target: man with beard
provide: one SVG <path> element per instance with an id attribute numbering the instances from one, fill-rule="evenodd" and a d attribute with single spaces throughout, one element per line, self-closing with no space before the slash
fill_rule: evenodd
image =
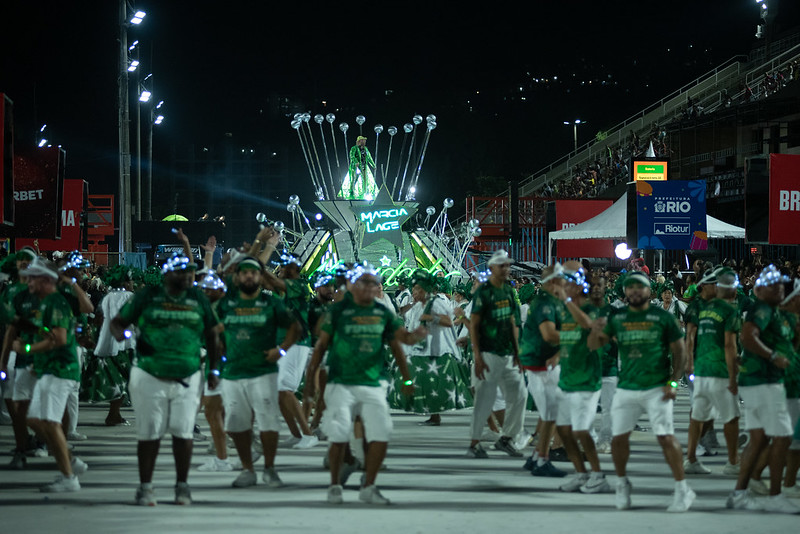
<path id="1" fill-rule="evenodd" d="M 258 424 L 265 462 L 262 479 L 271 488 L 281 487 L 282 483 L 274 468 L 279 429 L 278 360 L 285 355 L 299 336 L 300 325 L 279 299 L 261 290 L 262 266 L 254 257 L 246 257 L 237 264 L 236 277 L 237 291 L 233 291 L 219 302 L 217 311 L 224 330 L 226 360 L 221 372 L 226 431 L 232 436 L 242 464 L 242 471 L 233 483 L 233 487 L 250 487 L 257 483 L 251 452 L 253 416 Z M 279 327 L 286 329 L 286 335 L 281 344 L 277 344 L 277 331 Z"/>
<path id="2" fill-rule="evenodd" d="M 211 369 L 216 369 L 218 362 L 217 318 L 202 290 L 193 287 L 196 266 L 187 257 L 176 254 L 162 266 L 163 286 L 147 287 L 138 292 L 125 305 L 111 323 L 112 334 L 119 342 L 132 334 L 127 329 L 132 323 L 138 331 L 136 351 L 136 366 L 131 370 L 129 391 L 136 416 L 138 445 L 137 450 L 140 483 L 135 499 L 137 504 L 154 507 L 157 503 L 152 484 L 152 477 L 162 437 L 169 432 L 172 436 L 172 447 L 176 471 L 175 504 L 191 505 L 191 495 L 187 480 L 192 455 L 194 423 L 200 400 L 201 368 L 201 350 L 204 338 Z M 209 378 L 209 387 L 215 388 L 219 378 L 212 374 Z"/>
<path id="3" fill-rule="evenodd" d="M 673 404 L 677 394 L 677 382 L 683 371 L 686 357 L 682 331 L 676 318 L 662 309 L 650 306 L 650 279 L 642 272 L 632 272 L 624 279 L 623 286 L 628 305 L 608 317 L 595 320 L 588 341 L 589 348 L 595 350 L 607 344 L 612 337 L 616 337 L 621 361 L 619 383 L 612 405 L 612 456 L 619 481 L 616 491 L 616 505 L 618 509 L 629 509 L 631 505 L 631 486 L 626 470 L 630 452 L 630 435 L 642 413 L 646 411 L 675 481 L 674 499 L 667 512 L 686 512 L 696 497 L 685 481 L 681 447 L 674 435 Z"/>

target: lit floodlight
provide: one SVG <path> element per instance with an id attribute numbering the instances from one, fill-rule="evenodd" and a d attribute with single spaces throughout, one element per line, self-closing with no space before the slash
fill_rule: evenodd
<path id="1" fill-rule="evenodd" d="M 140 103 L 141 102 L 149 102 L 150 99 L 152 95 L 151 91 L 143 90 L 139 98 Z"/>
<path id="2" fill-rule="evenodd" d="M 409 193 L 414 194 L 416 193 L 416 188 L 415 186 L 411 186 L 409 189 Z"/>
<path id="3" fill-rule="evenodd" d="M 618 244 L 615 248 L 615 254 L 619 259 L 623 260 L 627 260 L 632 254 L 632 250 L 628 248 L 627 244 L 623 242 Z"/>
<path id="4" fill-rule="evenodd" d="M 129 51 L 133 51 L 137 46 L 139 41 L 137 40 L 135 40 L 129 47 Z"/>
<path id="5" fill-rule="evenodd" d="M 163 99 L 162 101 L 161 101 L 156 105 L 156 109 L 159 109 L 164 103 Z"/>
<path id="6" fill-rule="evenodd" d="M 42 124 L 44 125 L 40 128 L 40 132 L 44 132 L 45 129 L 47 125 L 46 124 Z"/>
<path id="7" fill-rule="evenodd" d="M 164 116 L 162 115 L 158 115 L 160 116 L 157 116 L 154 122 L 155 125 L 160 125 L 164 120 Z"/>
<path id="8" fill-rule="evenodd" d="M 40 147 L 44 147 L 47 143 L 48 142 L 47 139 L 42 138 L 38 145 Z"/>
<path id="9" fill-rule="evenodd" d="M 138 60 L 132 60 L 129 65 L 127 70 L 130 72 L 134 72 L 136 70 L 140 63 Z"/>
<path id="10" fill-rule="evenodd" d="M 142 11 L 137 11 L 133 16 L 130 21 L 131 24 L 138 25 L 142 23 L 143 19 L 146 15 L 146 13 Z"/>

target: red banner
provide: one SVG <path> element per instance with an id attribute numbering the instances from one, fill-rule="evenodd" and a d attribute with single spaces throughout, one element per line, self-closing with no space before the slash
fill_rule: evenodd
<path id="1" fill-rule="evenodd" d="M 614 202 L 610 200 L 555 200 L 556 210 L 556 230 L 565 229 L 583 222 L 595 216 L 609 208 Z M 559 240 L 557 243 L 556 256 L 560 258 L 572 258 L 581 257 L 592 258 L 613 257 L 613 240 Z"/>
<path id="2" fill-rule="evenodd" d="M 800 200 L 800 155 L 776 154 L 770 154 L 769 169 L 769 227 L 768 240 L 769 244 L 800 244 Z"/>
<path id="3" fill-rule="evenodd" d="M 38 239 L 38 248 L 43 251 L 64 251 L 81 250 L 81 237 L 80 218 L 84 202 L 84 181 L 79 179 L 64 180 L 63 193 L 63 202 L 61 216 L 61 239 Z M 24 246 L 34 246 L 34 238 L 21 238 L 16 240 L 16 250 Z"/>

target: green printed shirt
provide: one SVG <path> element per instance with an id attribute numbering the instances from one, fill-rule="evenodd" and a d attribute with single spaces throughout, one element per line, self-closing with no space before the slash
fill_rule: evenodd
<path id="1" fill-rule="evenodd" d="M 619 375 L 618 352 L 617 344 L 615 340 L 611 340 L 608 344 L 598 349 L 601 359 L 603 377 Z M 600 308 L 599 317 L 607 317 L 616 311 L 617 309 L 607 303 Z"/>
<path id="2" fill-rule="evenodd" d="M 624 308 L 609 316 L 604 332 L 608 337 L 616 337 L 621 364 L 618 387 L 622 389 L 637 390 L 645 390 L 666 385 L 672 375 L 672 360 L 670 354 L 670 344 L 683 338 L 683 333 L 677 320 L 671 313 L 657 307 L 651 306 L 643 311 L 634 311 L 629 308 Z"/>
<path id="3" fill-rule="evenodd" d="M 744 322 L 753 323 L 759 331 L 760 340 L 769 348 L 777 351 L 791 360 L 794 352 L 792 341 L 794 337 L 794 330 L 788 314 L 760 300 L 756 300 L 745 314 Z M 739 370 L 738 382 L 740 386 L 749 386 L 773 383 L 782 383 L 784 379 L 784 370 L 777 367 L 768 359 L 752 353 L 745 348 Z"/>
<path id="4" fill-rule="evenodd" d="M 394 339 L 395 332 L 404 325 L 403 321 L 382 304 L 374 302 L 366 306 L 361 306 L 354 301 L 348 292 L 342 301 L 331 304 L 323 316 L 321 330 L 331 336 L 327 360 L 329 383 L 378 387 L 384 365 L 384 344 Z"/>
<path id="5" fill-rule="evenodd" d="M 27 291 L 27 285 L 25 291 L 18 291 L 15 295 L 12 302 L 13 316 L 20 318 L 17 324 L 18 330 L 18 335 L 24 344 L 36 342 L 35 335 L 36 331 L 41 325 L 41 318 L 40 299 L 29 291 Z M 18 353 L 16 357 L 15 368 L 24 368 L 34 363 L 33 354 Z"/>
<path id="6" fill-rule="evenodd" d="M 558 386 L 565 391 L 599 391 L 602 384 L 602 369 L 601 356 L 597 351 L 593 351 L 588 348 L 587 342 L 590 330 L 581 328 L 567 309 L 560 333 L 560 378 Z M 599 316 L 602 311 L 587 301 L 581 308 L 593 322 Z"/>
<path id="7" fill-rule="evenodd" d="M 44 337 L 42 329 L 47 328 L 51 331 L 63 327 L 66 331 L 66 344 L 51 351 L 34 354 L 34 368 L 39 376 L 49 374 L 64 379 L 80 381 L 81 371 L 77 350 L 77 342 L 75 334 L 76 320 L 69 303 L 63 295 L 57 291 L 43 298 L 39 305 L 39 313 L 40 329 L 34 337 L 33 342 L 41 341 Z"/>
<path id="8" fill-rule="evenodd" d="M 796 350 L 788 357 L 790 361 L 790 365 L 785 371 L 785 386 L 787 398 L 793 399 L 800 398 L 800 355 Z M 800 319 L 797 315 L 789 312 L 783 311 L 791 325 L 794 334 L 793 341 L 797 335 L 797 324 Z"/>
<path id="9" fill-rule="evenodd" d="M 232 380 L 255 377 L 271 373 L 278 372 L 278 365 L 267 361 L 265 352 L 277 346 L 277 327 L 287 328 L 296 320 L 286 308 L 282 300 L 265 292 L 261 292 L 253 299 L 242 299 L 237 289 L 216 303 L 216 310 L 221 323 L 225 326 L 224 335 L 226 349 L 225 362 L 221 369 L 221 378 Z"/>
<path id="10" fill-rule="evenodd" d="M 725 355 L 725 336 L 727 332 L 738 333 L 741 329 L 741 319 L 736 308 L 722 299 L 716 298 L 706 303 L 700 311 L 698 317 L 697 337 L 694 364 L 694 374 L 699 376 L 725 378 L 729 377 Z"/>
<path id="11" fill-rule="evenodd" d="M 28 287 L 27 283 L 16 281 L 4 289 L 2 295 L 0 298 L 0 323 L 7 325 L 11 323 L 16 315 L 16 311 L 14 308 L 14 299 L 16 295 L 22 292 L 28 292 Z"/>
<path id="12" fill-rule="evenodd" d="M 562 324 L 568 317 L 573 320 L 561 301 L 546 291 L 541 291 L 533 300 L 529 306 L 526 320 L 522 330 L 520 346 L 520 362 L 524 367 L 544 368 L 548 359 L 556 355 L 560 346 L 548 344 L 543 338 L 539 326 L 545 322 L 554 322 L 556 330 L 561 330 Z"/>
<path id="13" fill-rule="evenodd" d="M 310 302 L 312 298 L 310 287 L 307 280 L 300 278 L 296 279 L 283 279 L 286 286 L 286 290 L 283 298 L 285 306 L 294 316 L 294 318 L 300 321 L 302 329 L 301 338 L 297 341 L 297 345 L 307 346 L 311 346 L 311 339 L 309 325 L 309 312 Z M 286 329 L 280 329 L 278 335 L 278 339 L 282 342 L 286 335 Z"/>
<path id="14" fill-rule="evenodd" d="M 479 287 L 473 296 L 471 314 L 480 316 L 479 331 L 479 350 L 501 355 L 512 355 L 514 351 L 514 325 L 519 315 L 519 311 L 513 289 L 505 283 L 499 288 L 493 286 L 489 281 Z"/>
<path id="15" fill-rule="evenodd" d="M 207 298 L 201 290 L 193 287 L 176 297 L 169 296 L 163 287 L 146 287 L 138 292 L 124 305 L 119 314 L 123 320 L 138 327 L 139 331 L 136 345 L 136 366 L 158 378 L 170 378 L 174 379 L 188 377 L 200 369 L 200 351 L 205 341 L 205 332 L 213 328 L 218 324 L 218 320 L 209 303 Z"/>

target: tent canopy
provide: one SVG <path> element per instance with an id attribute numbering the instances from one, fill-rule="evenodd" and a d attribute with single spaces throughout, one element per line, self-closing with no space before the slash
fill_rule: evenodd
<path id="1" fill-rule="evenodd" d="M 594 217 L 575 226 L 550 233 L 548 237 L 552 240 L 573 239 L 626 239 L 627 203 L 627 192 L 607 209 Z M 745 229 L 724 222 L 711 216 L 707 215 L 707 233 L 709 239 L 728 238 L 745 238 Z"/>

